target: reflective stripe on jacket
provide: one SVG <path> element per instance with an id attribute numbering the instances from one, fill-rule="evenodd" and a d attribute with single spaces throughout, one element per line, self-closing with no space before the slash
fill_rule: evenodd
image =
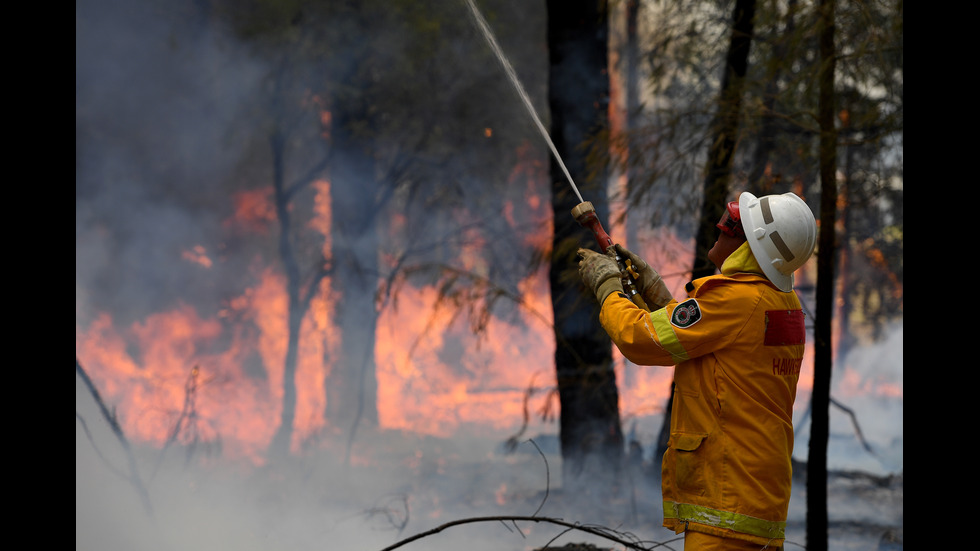
<path id="1" fill-rule="evenodd" d="M 646 313 L 620 294 L 611 295 L 601 307 L 600 322 L 625 357 L 638 365 L 676 365 L 668 449 L 662 463 L 664 526 L 676 531 L 690 530 L 777 546 L 783 541 L 791 489 L 792 415 L 805 341 L 802 307 L 795 292 L 781 292 L 764 277 L 745 243 L 722 265 L 722 274 L 699 279 L 687 285 L 689 298 Z"/>

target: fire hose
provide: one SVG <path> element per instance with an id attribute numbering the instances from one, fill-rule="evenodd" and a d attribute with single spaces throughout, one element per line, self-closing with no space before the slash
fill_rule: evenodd
<path id="1" fill-rule="evenodd" d="M 581 225 L 591 230 L 602 252 L 607 254 L 611 247 L 615 254 L 616 261 L 620 269 L 622 285 L 627 296 L 633 303 L 645 310 L 649 311 L 650 309 L 637 291 L 635 281 L 638 275 L 629 259 L 623 259 L 615 248 L 612 239 L 604 230 L 599 220 L 592 202 L 584 201 L 574 207 L 571 211 L 572 216 Z"/>
<path id="2" fill-rule="evenodd" d="M 502 65 L 510 80 L 540 132 L 549 146 L 551 151 L 564 173 L 580 203 L 572 209 L 571 214 L 579 224 L 591 230 L 599 246 L 602 253 L 606 254 L 609 249 L 613 248 L 620 271 L 624 291 L 632 302 L 645 310 L 650 310 L 637 290 L 635 280 L 638 276 L 629 259 L 623 259 L 614 248 L 614 243 L 602 227 L 592 203 L 583 199 L 548 133 L 533 107 L 530 100 L 514 70 L 494 38 L 492 31 L 473 0 L 466 0 L 476 25 L 483 35 L 491 49 Z"/>

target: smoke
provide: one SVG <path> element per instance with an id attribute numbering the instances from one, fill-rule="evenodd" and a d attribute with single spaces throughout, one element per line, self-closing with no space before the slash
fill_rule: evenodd
<path id="1" fill-rule="evenodd" d="M 246 91 L 254 89 L 262 68 L 251 62 L 215 31 L 215 26 L 203 25 L 192 10 L 166 9 L 166 2 L 76 2 L 76 321 L 88 321 L 97 309 L 110 311 L 124 322 L 184 300 L 205 303 L 215 284 L 201 267 L 182 260 L 182 253 L 198 245 L 207 256 L 219 253 L 222 209 L 230 209 L 228 174 L 242 154 L 242 144 L 235 131 L 247 103 Z"/>
<path id="2" fill-rule="evenodd" d="M 330 444 L 262 469 L 231 465 L 223 460 L 208 463 L 206 451 L 133 445 L 132 450 L 153 509 L 147 513 L 136 487 L 127 477 L 127 455 L 98 413 L 88 390 L 76 384 L 76 411 L 86 424 L 76 424 L 76 550 L 151 551 L 237 549 L 262 551 L 272 549 L 310 550 L 333 549 L 379 550 L 448 523 L 487 517 L 536 516 L 605 529 L 652 543 L 674 541 L 673 549 L 682 547 L 672 532 L 660 528 L 659 486 L 641 471 L 630 471 L 627 486 L 615 501 L 583 503 L 573 498 L 577 492 L 562 487 L 559 452 L 548 437 L 535 434 L 532 441 L 521 441 L 514 453 L 505 453 L 498 440 L 463 433 L 446 440 L 397 431 L 361 435 L 349 465 L 344 463 L 344 450 Z M 869 549 L 876 545 L 884 529 L 903 526 L 901 487 L 834 479 L 830 483 L 831 544 L 834 549 Z M 609 540 L 542 522 L 493 520 L 447 528 L 403 547 L 408 550 L 472 550 L 527 549 L 581 542 L 610 546 Z M 830 469 L 868 468 L 867 472 L 880 472 L 883 465 L 870 463 L 895 452 L 901 469 L 901 402 L 871 400 L 854 406 L 878 457 L 860 452 L 846 423 L 840 423 L 839 412 L 832 412 L 833 433 L 828 457 Z M 799 545 L 805 544 L 805 485 L 797 480 L 791 502 L 788 538 Z M 868 373 L 884 370 L 888 355 L 872 350 Z M 898 449 L 885 447 L 897 431 Z M 893 425 L 881 432 L 876 419 Z M 797 445 L 806 444 L 807 436 L 802 434 Z"/>
<path id="3" fill-rule="evenodd" d="M 522 441 L 514 453 L 505 453 L 498 440 L 462 435 L 445 440 L 394 431 L 361 437 L 350 464 L 344 465 L 342 449 L 326 446 L 267 468 L 238 468 L 223 461 L 208 466 L 199 453 L 188 463 L 186 451 L 132 445 L 142 484 L 150 497 L 151 511 L 145 510 L 137 486 L 128 479 L 127 455 L 98 414 L 91 395 L 79 384 L 76 389 L 76 410 L 88 423 L 76 427 L 76 550 L 151 551 L 236 549 L 251 550 L 289 549 L 294 550 L 350 549 L 377 550 L 450 522 L 487 517 L 537 516 L 616 528 L 627 522 L 655 526 L 659 511 L 653 491 L 642 493 L 643 484 L 637 484 L 633 497 L 636 510 L 624 501 L 613 506 L 573 504 L 562 490 L 555 450 Z M 451 550 L 463 547 L 475 550 L 522 549 L 554 542 L 602 541 L 598 538 L 556 526 L 526 521 L 510 523 L 497 520 L 467 524 L 425 538 L 405 549 Z"/>
<path id="4" fill-rule="evenodd" d="M 897 321 L 889 327 L 883 340 L 853 348 L 836 361 L 833 367 L 831 397 L 837 404 L 830 407 L 830 432 L 828 444 L 828 469 L 858 471 L 880 475 L 900 474 L 904 471 L 903 435 L 904 431 L 904 387 L 903 383 L 904 331 L 903 321 Z M 794 421 L 797 427 L 797 434 L 794 457 L 802 461 L 807 459 L 809 436 L 809 416 L 798 414 Z M 809 395 L 799 395 L 796 401 L 809 401 Z"/>

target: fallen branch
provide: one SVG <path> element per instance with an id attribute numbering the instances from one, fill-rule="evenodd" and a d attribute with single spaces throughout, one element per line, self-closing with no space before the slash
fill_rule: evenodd
<path id="1" fill-rule="evenodd" d="M 864 449 L 874 456 L 877 456 L 870 445 L 865 439 L 862 431 L 859 425 L 855 412 L 850 408 L 846 406 L 831 396 L 830 403 L 845 412 L 851 419 L 856 435 Z M 796 435 L 802 427 L 805 420 L 810 416 L 812 408 L 812 399 L 806 409 L 803 416 L 797 424 Z"/>
<path id="2" fill-rule="evenodd" d="M 566 528 L 549 541 L 546 548 L 555 540 L 570 531 L 580 531 L 605 538 L 631 549 L 646 551 L 662 546 L 672 550 L 667 544 L 684 538 L 680 538 L 661 543 L 656 543 L 649 547 L 643 546 L 643 542 L 637 540 L 627 541 L 627 536 L 599 526 L 592 526 L 569 522 L 559 519 L 537 516 L 547 500 L 550 486 L 550 471 L 546 457 L 536 443 L 532 440 L 528 440 L 537 450 L 544 461 L 546 472 L 546 492 L 542 502 L 532 516 L 504 516 L 476 517 L 452 521 L 398 542 L 381 551 L 389 551 L 428 536 L 433 535 L 455 526 L 480 522 L 501 522 L 509 529 L 507 522 L 513 525 L 514 529 L 524 537 L 524 533 L 517 524 L 518 521 L 541 522 L 555 524 Z"/>
<path id="3" fill-rule="evenodd" d="M 515 523 L 519 521 L 554 524 L 565 527 L 570 531 L 579 531 L 604 538 L 627 548 L 639 551 L 647 551 L 660 547 L 674 551 L 668 544 L 679 541 L 683 542 L 683 536 L 666 542 L 654 543 L 650 546 L 646 546 L 642 541 L 628 541 L 624 536 L 618 535 L 609 529 L 598 526 L 592 526 L 569 522 L 555 518 L 531 516 L 490 516 L 488 517 L 476 517 L 461 519 L 449 522 L 411 537 L 402 540 L 380 551 L 390 551 L 426 537 L 436 534 L 453 527 L 468 524 L 487 522 L 510 522 Z"/>
<path id="4" fill-rule="evenodd" d="M 139 474 L 135 458 L 130 447 L 128 440 L 122 430 L 115 415 L 105 405 L 96 387 L 87 374 L 76 357 L 76 373 L 83 381 L 93 397 L 101 412 L 126 454 L 129 468 L 128 475 L 109 465 L 111 471 L 129 482 L 136 491 L 147 514 L 151 517 L 153 516 L 153 507 L 146 489 Z M 93 440 L 83 418 L 76 411 L 76 417 L 82 425 L 85 432 L 100 458 L 105 462 L 105 457 L 100 453 Z"/>
<path id="5" fill-rule="evenodd" d="M 196 400 L 198 389 L 212 380 L 213 376 L 201 381 L 201 371 L 199 365 L 194 365 L 190 372 L 184 386 L 184 402 L 181 410 L 167 438 L 160 451 L 155 465 L 149 478 L 152 482 L 163 463 L 166 454 L 171 446 L 180 441 L 182 434 L 187 444 L 185 463 L 190 461 L 198 445 L 203 443 L 206 451 L 210 449 L 212 443 L 206 436 L 202 436 L 200 425 L 202 421 L 197 413 Z M 220 447 L 220 441 L 215 445 Z"/>
<path id="6" fill-rule="evenodd" d="M 869 444 L 865 439 L 857 420 L 856 415 L 853 410 L 845 406 L 832 397 L 830 397 L 830 402 L 842 410 L 850 416 L 853 425 L 856 433 L 864 449 L 873 455 L 876 455 Z"/>

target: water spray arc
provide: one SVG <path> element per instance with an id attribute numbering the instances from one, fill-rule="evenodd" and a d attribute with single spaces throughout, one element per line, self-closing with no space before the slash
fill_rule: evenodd
<path id="1" fill-rule="evenodd" d="M 606 253 L 615 244 L 602 227 L 592 203 L 584 200 L 556 148 L 549 134 L 533 106 L 529 97 L 511 64 L 498 44 L 492 31 L 473 0 L 465 0 L 470 10 L 477 27 L 481 32 L 493 53 L 497 58 L 525 106 L 528 112 L 566 177 L 579 202 L 571 211 L 572 216 L 581 225 L 591 230 L 602 252 Z M 634 279 L 635 275 L 628 263 L 616 253 L 616 260 L 623 274 L 622 283 L 627 294 L 633 302 L 645 310 L 649 310 L 637 291 Z"/>
<path id="2" fill-rule="evenodd" d="M 584 201 L 550 136 L 537 113 L 534 109 L 530 99 L 514 69 L 498 44 L 487 22 L 475 4 L 475 0 L 466 0 L 476 24 L 493 52 L 503 67 L 508 77 L 524 104 L 536 126 L 548 145 L 551 151 L 564 173 L 576 196 L 580 202 Z"/>

